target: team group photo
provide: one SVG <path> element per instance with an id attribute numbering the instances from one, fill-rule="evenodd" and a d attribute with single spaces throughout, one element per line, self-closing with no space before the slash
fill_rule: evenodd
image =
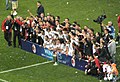
<path id="1" fill-rule="evenodd" d="M 1 27 L 0 34 L 0 82 L 120 82 L 120 73 L 119 75 L 120 69 L 120 6 L 119 8 L 120 0 L 1 0 L 0 5 L 0 23 Z"/>

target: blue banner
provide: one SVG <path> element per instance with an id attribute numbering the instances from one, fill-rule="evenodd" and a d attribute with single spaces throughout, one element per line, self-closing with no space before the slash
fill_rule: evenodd
<path id="1" fill-rule="evenodd" d="M 21 40 L 21 45 L 23 50 L 30 52 L 31 52 L 40 56 L 41 56 L 50 60 L 53 60 L 53 51 L 51 51 L 38 45 L 38 44 L 33 43 L 33 42 Z M 57 57 L 58 62 L 59 62 L 68 66 L 79 69 L 79 70 L 83 70 L 84 72 L 85 69 L 85 65 L 88 63 L 84 60 L 79 60 L 78 58 L 74 58 L 68 55 L 63 54 L 59 53 L 58 52 Z"/>
<path id="2" fill-rule="evenodd" d="M 33 43 L 33 42 L 21 40 L 21 48 L 26 51 L 31 52 L 38 55 L 48 59 L 51 60 L 53 60 L 53 51 L 51 51 L 38 45 L 38 44 Z"/>
<path id="3" fill-rule="evenodd" d="M 86 71 L 85 70 L 85 65 L 87 65 L 87 62 L 86 61 L 81 59 L 80 61 L 78 58 L 74 58 L 68 55 L 67 56 L 64 54 L 59 53 L 57 56 L 57 58 L 58 62 L 62 63 L 68 66 L 79 69 L 80 70 Z"/>

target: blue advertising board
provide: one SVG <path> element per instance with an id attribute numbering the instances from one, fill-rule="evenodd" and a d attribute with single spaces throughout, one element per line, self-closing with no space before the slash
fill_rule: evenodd
<path id="1" fill-rule="evenodd" d="M 58 62 L 62 63 L 68 66 L 79 69 L 80 70 L 86 71 L 85 70 L 85 65 L 87 65 L 87 62 L 86 61 L 81 59 L 80 61 L 78 58 L 74 58 L 68 55 L 63 54 L 59 53 L 57 56 L 57 58 Z"/>
<path id="2" fill-rule="evenodd" d="M 26 51 L 31 52 L 38 55 L 48 59 L 49 60 L 53 60 L 53 51 L 50 50 L 42 47 L 37 44 L 33 43 L 33 42 L 21 40 L 21 48 Z M 68 66 L 79 69 L 79 70 L 83 70 L 84 72 L 85 69 L 85 65 L 88 63 L 84 60 L 79 60 L 78 58 L 74 58 L 68 55 L 59 53 L 57 55 L 57 61 Z"/>
<path id="3" fill-rule="evenodd" d="M 53 60 L 53 51 L 51 51 L 38 45 L 38 44 L 33 43 L 33 42 L 21 40 L 21 48 L 26 51 L 31 52 L 38 55 L 48 59 L 51 60 Z"/>

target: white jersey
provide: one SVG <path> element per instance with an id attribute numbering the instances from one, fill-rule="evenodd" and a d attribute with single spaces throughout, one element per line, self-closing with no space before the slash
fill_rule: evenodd
<path id="1" fill-rule="evenodd" d="M 71 42 L 68 47 L 69 48 L 68 55 L 73 56 L 74 54 L 73 55 L 74 50 L 72 46 L 72 42 Z"/>
<path id="2" fill-rule="evenodd" d="M 103 67 L 103 72 L 107 72 L 107 70 L 108 64 L 104 64 Z"/>
<path id="3" fill-rule="evenodd" d="M 95 45 L 94 43 L 92 47 L 93 53 L 94 54 L 96 52 Z"/>

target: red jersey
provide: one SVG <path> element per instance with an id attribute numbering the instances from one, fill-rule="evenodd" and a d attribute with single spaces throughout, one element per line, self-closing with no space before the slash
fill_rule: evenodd
<path id="1" fill-rule="evenodd" d="M 5 19 L 4 21 L 3 19 L 2 26 L 2 31 L 6 31 L 5 24 L 5 23 L 7 19 Z"/>
<path id="2" fill-rule="evenodd" d="M 6 24 L 7 19 L 7 17 L 4 21 L 3 19 L 2 26 L 2 31 L 6 31 L 5 22 Z M 11 28 L 9 32 L 12 32 L 12 28 Z M 11 21 L 12 23 L 13 25 L 13 21 Z"/>
<path id="3" fill-rule="evenodd" d="M 119 29 L 120 31 L 120 17 L 119 15 L 117 20 Z"/>
<path id="4" fill-rule="evenodd" d="M 100 63 L 98 58 L 93 59 L 95 60 L 95 63 L 98 68 L 100 68 Z"/>

